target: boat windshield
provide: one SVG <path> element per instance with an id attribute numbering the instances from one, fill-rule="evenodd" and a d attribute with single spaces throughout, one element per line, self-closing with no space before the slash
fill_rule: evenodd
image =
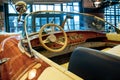
<path id="1" fill-rule="evenodd" d="M 65 31 L 80 30 L 84 31 L 85 30 L 89 30 L 99 32 L 104 32 L 106 33 L 111 32 L 115 32 L 119 33 L 119 29 L 118 31 L 117 26 L 115 26 L 101 18 L 90 14 L 84 13 L 75 13 L 69 12 L 53 11 L 35 11 L 37 12 L 32 12 L 26 16 L 25 21 L 25 25 L 26 29 L 28 32 L 28 34 L 35 32 L 39 32 L 40 28 L 44 25 L 49 23 L 53 23 L 58 25 L 62 27 Z M 46 31 L 50 29 L 48 28 L 50 27 L 46 28 Z M 30 26 L 31 24 L 32 22 L 32 26 Z"/>

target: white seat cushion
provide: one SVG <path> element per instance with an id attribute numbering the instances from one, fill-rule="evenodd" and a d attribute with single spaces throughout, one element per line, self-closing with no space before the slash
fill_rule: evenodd
<path id="1" fill-rule="evenodd" d="M 110 49 L 105 51 L 106 52 L 107 52 L 114 55 L 120 56 L 120 45 L 118 45 Z"/>

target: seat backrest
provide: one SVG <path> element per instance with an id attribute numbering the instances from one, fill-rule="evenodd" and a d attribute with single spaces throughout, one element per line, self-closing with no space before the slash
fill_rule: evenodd
<path id="1" fill-rule="evenodd" d="M 100 51 L 88 48 L 80 47 L 79 47 L 75 49 L 72 54 L 70 58 L 69 67 L 68 65 L 68 70 L 72 72 L 86 80 L 120 80 L 120 57 L 118 56 L 113 55 L 105 53 L 105 52 Z"/>

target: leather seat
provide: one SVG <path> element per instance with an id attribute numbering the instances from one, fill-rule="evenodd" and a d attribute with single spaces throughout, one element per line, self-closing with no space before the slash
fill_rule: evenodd
<path id="1" fill-rule="evenodd" d="M 68 70 L 72 72 L 86 80 L 120 80 L 120 57 L 115 55 L 109 54 L 105 52 L 100 51 L 88 48 L 83 47 L 79 47 L 75 49 L 72 54 L 70 58 L 69 67 L 68 65 Z"/>

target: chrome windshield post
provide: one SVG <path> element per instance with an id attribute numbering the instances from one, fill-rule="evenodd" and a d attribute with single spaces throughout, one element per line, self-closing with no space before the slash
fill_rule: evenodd
<path id="1" fill-rule="evenodd" d="M 16 6 L 16 11 L 19 13 L 18 22 L 23 22 L 24 24 L 24 29 L 27 41 L 28 45 L 28 50 L 32 58 L 34 56 L 32 50 L 32 48 L 29 37 L 28 36 L 26 25 L 26 23 L 27 19 L 26 21 L 27 15 L 24 20 L 21 20 L 22 13 L 23 15 L 27 10 L 27 4 L 23 1 L 18 1 L 17 3 L 16 1 L 15 8 Z M 29 14 L 28 13 L 28 15 L 29 15 Z"/>

